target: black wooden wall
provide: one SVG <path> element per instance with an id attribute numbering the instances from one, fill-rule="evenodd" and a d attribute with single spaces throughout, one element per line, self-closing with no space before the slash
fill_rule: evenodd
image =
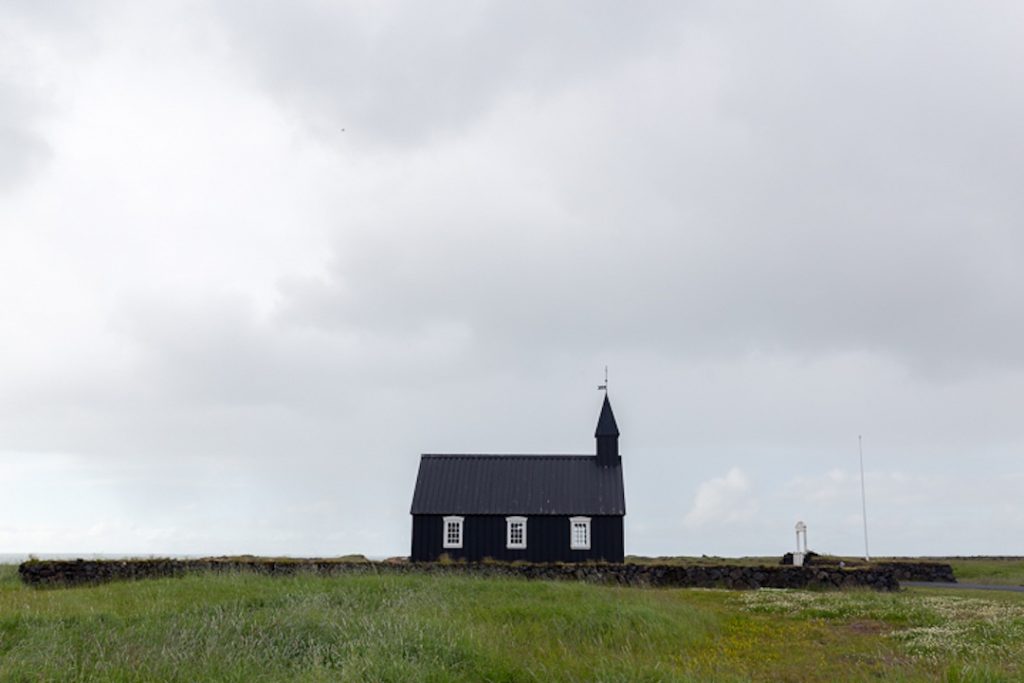
<path id="1" fill-rule="evenodd" d="M 619 516 L 591 516 L 591 548 L 587 550 L 570 550 L 570 516 L 527 516 L 527 549 L 506 549 L 506 520 L 504 515 L 464 515 L 462 549 L 443 548 L 443 515 L 413 515 L 412 544 L 411 560 L 416 561 L 434 561 L 444 552 L 453 559 L 476 561 L 486 558 L 505 561 L 556 562 L 606 561 L 611 562 L 622 562 L 624 558 L 623 535 L 623 518 Z"/>

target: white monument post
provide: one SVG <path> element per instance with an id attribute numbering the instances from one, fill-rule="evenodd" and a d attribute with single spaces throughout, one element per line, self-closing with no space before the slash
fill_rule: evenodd
<path id="1" fill-rule="evenodd" d="M 796 551 L 793 556 L 793 566 L 802 566 L 807 552 L 807 525 L 802 521 L 798 521 L 795 526 L 796 536 Z M 802 536 L 802 545 L 801 543 Z"/>

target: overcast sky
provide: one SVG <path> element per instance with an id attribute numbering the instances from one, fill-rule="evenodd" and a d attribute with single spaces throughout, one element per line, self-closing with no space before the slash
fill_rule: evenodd
<path id="1" fill-rule="evenodd" d="M 317 2 L 0 2 L 0 552 L 408 554 L 412 488 L 422 452 L 590 453 L 606 364 L 624 452 L 627 553 L 778 555 L 792 548 L 796 520 L 807 522 L 811 549 L 852 555 L 863 551 L 857 436 L 863 435 L 869 529 L 873 554 L 1024 554 L 1024 6 L 1017 2 Z"/>

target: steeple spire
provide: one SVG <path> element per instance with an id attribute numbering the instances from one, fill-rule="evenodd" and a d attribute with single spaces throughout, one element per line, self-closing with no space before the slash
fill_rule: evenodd
<path id="1" fill-rule="evenodd" d="M 597 445 L 596 455 L 598 465 L 609 466 L 619 465 L 621 461 L 618 446 L 618 438 L 620 433 L 606 391 L 595 434 Z"/>

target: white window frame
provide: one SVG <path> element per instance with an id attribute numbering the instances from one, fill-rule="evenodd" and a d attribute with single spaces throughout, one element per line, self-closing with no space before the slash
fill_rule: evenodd
<path id="1" fill-rule="evenodd" d="M 464 517 L 460 516 L 445 516 L 443 519 L 442 538 L 443 542 L 443 548 L 447 549 L 450 548 L 460 549 L 463 547 L 464 529 Z M 453 542 L 449 540 L 449 524 L 457 524 L 458 538 L 457 542 Z"/>
<path id="2" fill-rule="evenodd" d="M 575 516 L 569 518 L 570 524 L 570 549 L 575 550 L 587 550 L 591 549 L 592 538 L 591 533 L 591 518 L 584 516 Z M 585 543 L 577 543 L 576 536 L 576 526 L 581 524 L 584 525 L 586 538 Z"/>
<path id="3" fill-rule="evenodd" d="M 506 518 L 506 549 L 527 549 L 527 518 L 523 516 L 510 516 Z M 520 543 L 513 543 L 512 538 L 512 530 L 514 525 L 522 523 L 522 539 Z"/>

